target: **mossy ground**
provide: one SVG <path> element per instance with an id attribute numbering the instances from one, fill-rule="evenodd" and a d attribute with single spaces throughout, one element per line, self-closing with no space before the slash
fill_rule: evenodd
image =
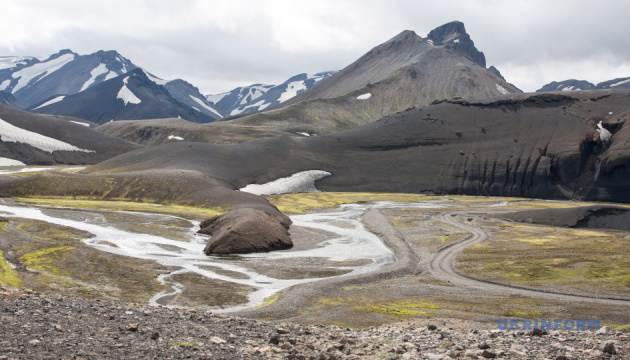
<path id="1" fill-rule="evenodd" d="M 409 202 L 437 200 L 444 199 L 440 196 L 430 196 L 415 194 L 385 193 L 358 193 L 336 192 L 322 192 L 318 193 L 306 193 L 294 194 L 270 195 L 264 197 L 277 207 L 281 211 L 287 213 L 303 213 L 308 210 L 328 208 L 334 208 L 340 205 L 363 202 L 378 201 Z"/>
<path id="2" fill-rule="evenodd" d="M 499 227 L 498 231 L 494 232 L 490 241 L 478 244 L 466 250 L 458 259 L 458 269 L 475 276 L 519 285 L 570 290 L 577 292 L 600 293 L 630 295 L 630 237 L 627 232 L 598 230 L 575 229 L 519 224 L 506 224 Z"/>
<path id="3" fill-rule="evenodd" d="M 92 298 L 110 299 L 146 303 L 153 294 L 170 288 L 157 281 L 157 276 L 167 269 L 154 262 L 115 255 L 88 247 L 80 240 L 93 236 L 84 231 L 31 219 L 17 218 L 10 218 L 8 224 L 4 226 L 0 248 L 4 259 L 8 260 L 16 267 L 2 273 L 2 281 L 43 292 L 56 292 Z"/>
<path id="4" fill-rule="evenodd" d="M 206 208 L 193 206 L 160 204 L 144 202 L 136 202 L 125 200 L 95 200 L 86 198 L 66 197 L 48 197 L 46 198 L 23 198 L 15 199 L 19 202 L 38 205 L 44 205 L 65 207 L 87 209 L 103 209 L 119 211 L 131 211 L 156 213 L 173 215 L 196 220 L 204 220 L 222 214 L 226 210 L 215 208 Z"/>

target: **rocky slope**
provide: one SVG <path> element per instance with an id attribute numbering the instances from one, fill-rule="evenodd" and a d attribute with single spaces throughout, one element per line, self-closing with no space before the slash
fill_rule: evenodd
<path id="1" fill-rule="evenodd" d="M 575 92 L 566 94 L 526 94 L 495 100 L 491 99 L 480 101 L 457 99 L 442 101 L 420 109 L 412 109 L 355 129 L 317 137 L 283 137 L 236 145 L 219 145 L 194 143 L 174 143 L 125 154 L 90 168 L 91 173 L 112 173 L 137 169 L 194 169 L 230 182 L 239 188 L 251 183 L 263 183 L 306 170 L 323 170 L 334 174 L 318 181 L 319 189 L 331 191 L 360 191 L 492 195 L 629 202 L 630 197 L 627 193 L 629 150 L 627 144 L 630 133 L 625 123 L 630 115 L 628 104 L 629 91 L 601 90 L 592 92 Z M 611 137 L 602 138 L 597 126 L 601 122 Z"/>
<path id="2" fill-rule="evenodd" d="M 428 105 L 434 100 L 456 97 L 487 98 L 498 97 L 521 92 L 502 78 L 496 69 L 490 70 L 485 67 L 485 57 L 474 45 L 461 22 L 454 22 L 442 26 L 432 31 L 427 38 L 423 38 L 410 31 L 404 31 L 388 41 L 374 48 L 350 65 L 309 89 L 272 109 L 266 109 L 262 112 L 225 122 L 222 126 L 246 141 L 267 136 L 271 133 L 280 131 L 286 134 L 299 134 L 305 136 L 328 133 L 357 127 L 410 108 Z M 109 124 L 103 131 L 144 143 L 155 143 L 153 139 L 139 136 L 137 129 L 148 125 Z M 221 135 L 214 135 L 216 123 L 203 130 L 211 142 L 235 142 Z M 160 132 L 178 131 L 177 125 L 161 124 Z"/>
<path id="3" fill-rule="evenodd" d="M 268 322 L 223 316 L 191 309 L 176 309 L 47 295 L 0 286 L 1 314 L 0 330 L 3 335 L 0 341 L 0 358 L 90 358 L 109 359 L 158 357 L 164 359 L 196 358 L 201 359 L 281 358 L 292 359 L 447 359 L 464 357 L 487 358 L 623 359 L 630 355 L 630 335 L 605 328 L 598 330 L 566 331 L 498 330 L 495 324 L 483 324 L 453 320 L 425 319 L 384 326 L 361 329 Z"/>
<path id="4" fill-rule="evenodd" d="M 80 119 L 33 114 L 0 105 L 0 157 L 19 161 L 28 165 L 81 164 L 94 164 L 128 151 L 139 149 L 139 145 L 107 135 L 90 128 L 88 123 Z"/>

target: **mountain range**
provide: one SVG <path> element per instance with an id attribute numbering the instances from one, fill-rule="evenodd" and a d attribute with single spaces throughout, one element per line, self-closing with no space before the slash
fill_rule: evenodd
<path id="1" fill-rule="evenodd" d="M 214 95 L 209 95 L 205 98 L 217 108 L 230 116 L 239 116 L 267 109 L 286 101 L 304 92 L 323 80 L 333 75 L 336 71 L 329 71 L 310 75 L 305 73 L 296 75 L 279 85 L 268 85 L 256 84 L 244 87 L 239 87 L 225 93 Z"/>
<path id="2" fill-rule="evenodd" d="M 168 136 L 178 136 L 185 139 L 194 139 L 218 143 L 234 143 L 283 134 L 308 136 L 319 135 L 352 128 L 373 122 L 381 118 L 410 108 L 426 106 L 435 100 L 460 97 L 499 97 L 522 92 L 504 80 L 496 68 L 487 68 L 484 54 L 476 49 L 462 22 L 452 22 L 436 28 L 425 39 L 411 31 L 404 31 L 383 44 L 377 46 L 348 66 L 324 80 L 320 81 L 310 89 L 272 108 L 225 122 L 215 122 L 203 127 L 192 128 L 177 122 L 154 121 L 146 122 L 119 122 L 109 123 L 101 127 L 101 131 L 143 144 L 155 144 L 169 141 Z M 263 91 L 272 91 L 260 88 L 250 93 L 262 97 Z M 238 98 L 235 91 L 231 96 L 230 104 L 234 104 Z"/>
<path id="3" fill-rule="evenodd" d="M 21 124 L 27 113 L 16 110 L 0 113 L 0 118 L 11 125 L 8 142 L 2 132 L 3 157 L 17 159 L 22 150 L 8 145 L 20 143 L 33 147 L 16 127 L 64 142 L 47 148 L 51 163 L 77 163 L 78 156 L 93 156 L 102 152 L 107 159 L 87 169 L 83 175 L 55 175 L 60 187 L 44 186 L 51 179 L 42 176 L 3 180 L 2 195 L 44 192 L 48 195 L 71 194 L 104 194 L 200 204 L 199 191 L 174 182 L 175 173 L 187 184 L 205 184 L 203 200 L 212 203 L 212 189 L 221 188 L 221 205 L 243 206 L 236 189 L 252 183 L 260 184 L 306 170 L 324 170 L 332 175 L 318 181 L 318 188 L 331 191 L 356 191 L 432 193 L 576 199 L 630 202 L 627 192 L 630 164 L 630 134 L 624 123 L 630 117 L 629 90 L 621 88 L 625 80 L 612 81 L 607 89 L 573 92 L 524 94 L 504 79 L 496 68 L 487 68 L 484 54 L 476 48 L 460 21 L 437 27 L 424 38 L 408 30 L 375 47 L 347 67 L 320 81 L 305 74 L 288 82 L 296 96 L 262 112 L 203 124 L 172 118 L 101 122 L 98 131 L 76 124 L 61 116 L 37 115 L 33 125 Z M 119 109 L 160 99 L 169 104 L 184 104 L 180 99 L 192 91 L 184 82 L 157 83 L 154 76 L 137 67 L 44 107 L 52 109 L 61 104 L 79 104 L 100 96 L 117 101 Z M 225 99 L 226 110 L 245 100 L 260 102 L 274 87 L 266 87 L 257 93 L 252 88 L 205 100 L 215 106 Z M 112 153 L 97 150 L 81 139 L 90 135 L 93 142 L 121 141 Z M 119 188 L 105 192 L 100 188 L 115 175 Z M 313 87 L 300 93 L 299 84 L 312 79 Z M 53 131 L 45 122 L 53 119 L 60 130 Z M 248 197 L 246 202 L 266 206 L 263 201 Z M 41 59 L 25 59 L 23 64 L 38 64 Z M 145 145 L 141 148 L 116 136 Z M 25 164 L 36 160 L 23 156 Z M 282 86 L 275 94 L 288 92 Z M 19 84 L 11 80 L 11 90 Z M 164 103 L 150 106 L 164 108 Z"/>
<path id="4" fill-rule="evenodd" d="M 202 95 L 196 87 L 181 79 L 166 81 L 140 68 L 115 51 L 100 51 L 87 55 L 79 55 L 69 50 L 63 50 L 48 57 L 0 57 L 0 104 L 40 113 L 79 117 L 92 122 L 99 123 L 116 120 L 164 118 L 180 118 L 199 123 L 211 122 L 225 117 L 250 113 L 276 105 L 304 91 L 334 72 L 328 72 L 311 75 L 304 74 L 296 75 L 280 85 L 256 85 L 241 87 L 220 95 Z"/>
<path id="5" fill-rule="evenodd" d="M 630 76 L 625 78 L 619 78 L 602 82 L 596 85 L 585 80 L 580 80 L 572 79 L 561 81 L 555 81 L 545 85 L 535 92 L 567 91 L 589 90 L 604 89 L 615 89 L 630 88 Z"/>

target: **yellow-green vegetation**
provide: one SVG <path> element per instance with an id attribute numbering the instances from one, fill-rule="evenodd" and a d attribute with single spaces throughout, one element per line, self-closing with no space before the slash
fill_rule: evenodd
<path id="1" fill-rule="evenodd" d="M 40 291 L 53 291 L 84 296 L 133 302 L 145 302 L 156 293 L 171 288 L 158 282 L 156 278 L 163 270 L 163 266 L 154 262 L 120 256 L 94 249 L 84 244 L 80 239 L 91 237 L 92 234 L 72 228 L 31 219 L 13 218 L 12 223 L 18 224 L 14 227 L 6 227 L 2 238 L 7 239 L 14 262 L 17 266 L 14 276 L 21 281 L 20 285 Z M 15 282 L 15 278 L 8 278 Z"/>
<path id="2" fill-rule="evenodd" d="M 65 263 L 71 258 L 75 258 L 76 256 L 74 250 L 78 248 L 75 246 L 60 246 L 56 247 L 46 248 L 26 253 L 20 257 L 20 261 L 33 269 L 41 271 L 45 271 L 62 275 L 70 275 L 71 273 L 64 268 L 57 265 L 60 263 Z M 27 248 L 30 246 L 24 246 Z"/>
<path id="3" fill-rule="evenodd" d="M 226 210 L 215 208 L 205 208 L 192 206 L 178 205 L 169 205 L 141 202 L 136 202 L 121 200 L 96 200 L 65 197 L 53 198 L 48 197 L 46 198 L 18 198 L 17 201 L 30 204 L 89 209 L 101 209 L 121 211 L 127 211 L 148 212 L 175 215 L 190 219 L 202 220 L 222 214 Z"/>
<path id="4" fill-rule="evenodd" d="M 303 213 L 309 209 L 333 208 L 343 204 L 376 201 L 411 202 L 436 200 L 445 199 L 441 196 L 429 196 L 417 194 L 377 193 L 358 193 L 336 192 L 322 192 L 318 193 L 305 193 L 295 194 L 269 195 L 264 197 L 268 200 L 281 211 L 287 213 Z"/>
<path id="5" fill-rule="evenodd" d="M 399 318 L 405 318 L 416 317 L 421 315 L 426 316 L 431 316 L 434 314 L 427 310 L 435 310 L 440 309 L 437 305 L 425 302 L 416 302 L 405 300 L 400 301 L 393 301 L 385 302 L 364 306 L 357 306 L 356 309 L 367 312 L 371 312 L 378 313 Z"/>
<path id="6" fill-rule="evenodd" d="M 403 319 L 421 316 L 433 316 L 432 310 L 437 310 L 441 308 L 433 303 L 410 300 L 371 301 L 365 298 L 338 298 L 320 297 L 317 303 L 321 305 L 338 306 L 343 305 L 350 306 L 355 310 L 362 312 L 384 315 L 390 317 Z"/>
<path id="7" fill-rule="evenodd" d="M 18 276 L 17 272 L 13 268 L 9 262 L 5 259 L 3 251 L 0 251 L 0 284 L 4 286 L 20 287 L 21 283 L 21 279 Z"/>
<path id="8" fill-rule="evenodd" d="M 32 168 L 38 168 L 36 169 L 46 168 L 46 171 L 60 171 L 70 173 L 77 173 L 85 168 L 83 166 L 74 168 L 58 167 L 52 166 L 48 167 L 44 166 L 45 167 L 39 166 L 35 166 L 31 167 L 22 167 L 21 170 Z M 26 177 L 43 172 L 40 170 L 35 171 L 25 171 L 2 175 L 4 176 L 16 178 L 17 177 Z"/>
<path id="9" fill-rule="evenodd" d="M 475 276 L 524 286 L 569 288 L 582 291 L 626 294 L 630 293 L 630 238 L 620 231 L 601 231 L 582 229 L 560 228 L 519 224 L 502 225 L 497 232 L 493 233 L 490 241 L 474 245 L 458 257 L 459 269 Z"/>
<path id="10" fill-rule="evenodd" d="M 255 309 L 259 309 L 270 305 L 276 301 L 280 298 L 280 294 L 276 294 L 271 296 L 270 296 L 263 299 L 263 304 L 259 305 L 260 306 L 255 307 Z"/>

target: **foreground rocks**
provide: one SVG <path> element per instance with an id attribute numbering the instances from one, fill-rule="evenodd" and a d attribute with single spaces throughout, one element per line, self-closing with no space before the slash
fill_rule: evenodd
<path id="1" fill-rule="evenodd" d="M 533 333 L 529 331 L 502 331 L 485 324 L 452 322 L 448 324 L 434 319 L 420 319 L 404 323 L 359 329 L 349 329 L 336 326 L 304 325 L 260 321 L 231 317 L 193 310 L 176 309 L 47 295 L 0 286 L 0 359 L 119 359 L 123 358 L 198 359 L 458 359 L 481 359 L 490 358 L 513 359 L 624 359 L 630 357 L 630 336 L 607 328 L 597 331 L 551 331 L 547 333 Z"/>
<path id="2" fill-rule="evenodd" d="M 239 254 L 288 249 L 293 246 L 288 230 L 292 222 L 288 217 L 282 214 L 270 214 L 260 210 L 249 208 L 241 208 L 206 220 L 201 223 L 199 233 L 212 235 L 204 251 L 206 255 L 217 254 Z"/>

